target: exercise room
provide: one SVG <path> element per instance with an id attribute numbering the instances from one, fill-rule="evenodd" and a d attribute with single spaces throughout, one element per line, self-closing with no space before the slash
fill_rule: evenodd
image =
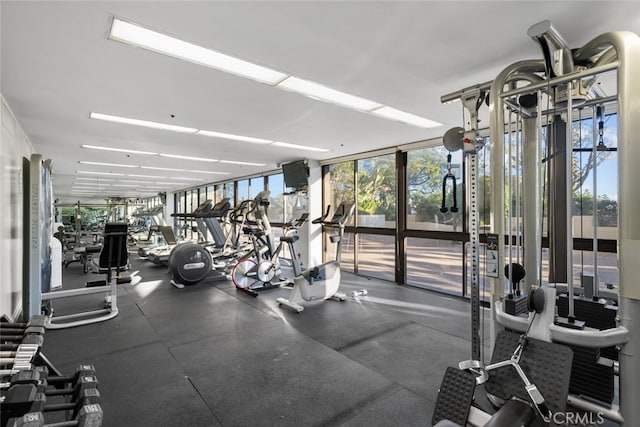
<path id="1" fill-rule="evenodd" d="M 367 426 L 393 427 L 640 426 L 640 287 L 633 271 L 640 262 L 640 146 L 633 141 L 640 131 L 640 7 L 633 1 L 114 1 L 0 1 L 1 174 L 0 191 L 0 427 Z"/>

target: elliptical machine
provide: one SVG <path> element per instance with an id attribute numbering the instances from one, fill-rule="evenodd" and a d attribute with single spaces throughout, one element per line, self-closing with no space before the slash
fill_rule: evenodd
<path id="1" fill-rule="evenodd" d="M 312 221 L 313 224 L 321 224 L 325 228 L 338 229 L 338 234 L 330 237 L 331 242 L 336 244 L 336 255 L 334 260 L 301 271 L 294 244 L 299 236 L 283 236 L 279 239 L 288 245 L 292 256 L 292 262 L 295 276 L 293 289 L 288 298 L 277 298 L 278 305 L 284 305 L 300 313 L 304 310 L 303 302 L 330 298 L 342 301 L 346 300 L 346 295 L 338 293 L 341 278 L 340 267 L 341 246 L 346 223 L 350 220 L 353 215 L 355 206 L 353 203 L 342 203 L 336 210 L 332 218 L 329 220 L 330 205 L 323 216 Z"/>

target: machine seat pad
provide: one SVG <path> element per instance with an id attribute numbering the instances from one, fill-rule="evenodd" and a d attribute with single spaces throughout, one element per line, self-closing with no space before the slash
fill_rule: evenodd
<path id="1" fill-rule="evenodd" d="M 506 402 L 490 419 L 484 427 L 498 427 L 521 426 L 529 425 L 535 418 L 536 414 L 531 406 L 524 402 L 515 399 L 511 399 Z"/>
<path id="2" fill-rule="evenodd" d="M 88 254 L 100 253 L 102 249 L 102 246 L 100 245 L 94 245 L 90 246 L 85 246 L 85 252 Z"/>
<path id="3" fill-rule="evenodd" d="M 450 422 L 449 426 L 454 425 L 465 426 L 467 420 L 470 408 L 472 404 L 476 383 L 475 375 L 469 372 L 458 369 L 459 368 L 448 367 L 441 383 L 435 407 L 432 418 L 432 425 L 437 425 L 442 426 L 441 421 L 446 420 Z"/>

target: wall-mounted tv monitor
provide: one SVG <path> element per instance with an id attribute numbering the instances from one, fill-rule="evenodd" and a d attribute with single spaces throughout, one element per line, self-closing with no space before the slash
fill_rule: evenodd
<path id="1" fill-rule="evenodd" d="M 285 187 L 297 189 L 302 188 L 308 186 L 309 169 L 305 160 L 301 160 L 281 165 L 282 167 L 284 177 Z"/>

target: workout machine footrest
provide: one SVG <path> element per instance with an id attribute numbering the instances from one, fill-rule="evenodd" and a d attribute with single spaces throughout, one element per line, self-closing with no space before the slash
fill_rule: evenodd
<path id="1" fill-rule="evenodd" d="M 472 405 L 476 382 L 475 376 L 471 373 L 452 367 L 448 367 L 446 371 L 440 387 L 432 419 L 432 426 L 443 420 L 449 420 L 462 426 L 466 425 L 466 423 L 471 405 Z"/>

